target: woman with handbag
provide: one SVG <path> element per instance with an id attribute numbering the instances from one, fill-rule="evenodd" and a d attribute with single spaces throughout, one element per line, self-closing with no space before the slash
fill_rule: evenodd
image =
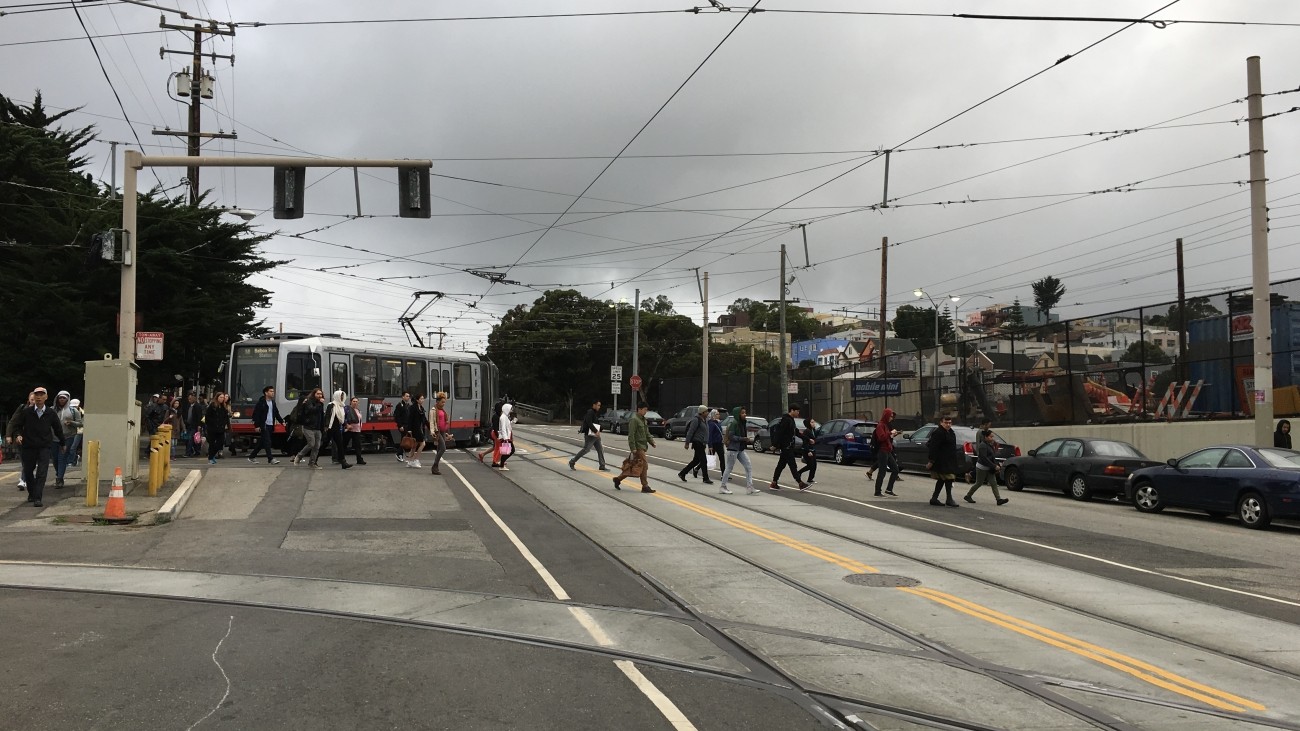
<path id="1" fill-rule="evenodd" d="M 416 468 L 422 467 L 419 457 L 427 440 L 429 421 L 425 406 L 425 398 L 424 393 L 416 395 L 407 412 L 407 429 L 413 441 L 411 448 L 407 453 L 406 466 Z"/>
<path id="2" fill-rule="evenodd" d="M 502 405 L 500 418 L 497 430 L 499 441 L 499 460 L 496 465 L 503 471 L 509 471 L 509 468 L 505 466 L 507 459 L 514 454 L 512 435 L 512 424 L 514 417 L 511 404 L 507 403 Z"/>
<path id="3" fill-rule="evenodd" d="M 208 444 L 208 463 L 214 466 L 224 447 L 226 432 L 230 427 L 231 413 L 228 394 L 218 391 L 206 411 L 204 418 L 204 427 Z"/>
<path id="4" fill-rule="evenodd" d="M 445 410 L 446 396 L 445 392 L 437 392 L 434 405 L 435 417 L 433 421 L 436 429 L 434 436 L 437 453 L 430 472 L 434 475 L 440 475 L 439 464 L 446 450 L 446 444 L 450 434 L 450 423 L 448 414 Z"/>

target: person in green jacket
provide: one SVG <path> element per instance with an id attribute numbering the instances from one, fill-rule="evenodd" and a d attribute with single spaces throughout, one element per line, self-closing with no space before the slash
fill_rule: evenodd
<path id="1" fill-rule="evenodd" d="M 628 446 L 631 453 L 624 463 L 620 474 L 613 478 L 614 488 L 620 490 L 620 484 L 623 479 L 630 476 L 639 476 L 643 493 L 653 493 L 657 491 L 649 487 L 647 479 L 648 465 L 646 454 L 649 446 L 657 446 L 650 435 L 645 418 L 649 405 L 643 403 L 637 406 L 635 415 L 629 420 L 628 431 Z"/>

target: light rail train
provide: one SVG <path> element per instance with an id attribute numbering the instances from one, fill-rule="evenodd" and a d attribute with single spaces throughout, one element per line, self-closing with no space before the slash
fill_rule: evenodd
<path id="1" fill-rule="evenodd" d="M 266 386 L 273 387 L 281 415 L 287 417 L 303 394 L 321 386 L 328 402 L 333 391 L 342 390 L 350 397 L 359 397 L 365 418 L 361 431 L 364 448 L 383 451 L 400 441 L 400 433 L 392 415 L 403 391 L 426 395 L 426 409 L 432 409 L 436 392 L 445 391 L 452 434 L 457 446 L 475 446 L 488 440 L 492 410 L 500 391 L 497 365 L 477 353 L 374 343 L 327 335 L 279 333 L 233 343 L 225 379 L 231 402 L 234 439 L 238 449 L 251 448 L 259 438 L 258 427 L 252 423 L 252 413 Z M 289 437 L 284 426 L 276 423 L 272 444 L 282 450 Z"/>

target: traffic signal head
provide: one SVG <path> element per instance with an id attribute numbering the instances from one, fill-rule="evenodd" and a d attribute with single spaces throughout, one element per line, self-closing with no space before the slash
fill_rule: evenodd
<path id="1" fill-rule="evenodd" d="M 273 213 L 275 219 L 296 219 L 304 216 L 305 167 L 274 167 L 274 175 L 273 188 L 274 192 Z"/>
<path id="2" fill-rule="evenodd" d="M 399 168 L 399 216 L 405 218 L 430 218 L 431 213 L 430 209 L 431 201 L 429 188 L 430 172 L 429 168 Z"/>

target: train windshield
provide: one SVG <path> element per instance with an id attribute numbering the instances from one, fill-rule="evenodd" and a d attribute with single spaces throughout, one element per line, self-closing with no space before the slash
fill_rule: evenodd
<path id="1" fill-rule="evenodd" d="M 230 394 L 233 403 L 251 403 L 260 398 L 264 387 L 276 385 L 278 346 L 270 346 L 240 346 L 235 348 L 231 371 Z"/>

